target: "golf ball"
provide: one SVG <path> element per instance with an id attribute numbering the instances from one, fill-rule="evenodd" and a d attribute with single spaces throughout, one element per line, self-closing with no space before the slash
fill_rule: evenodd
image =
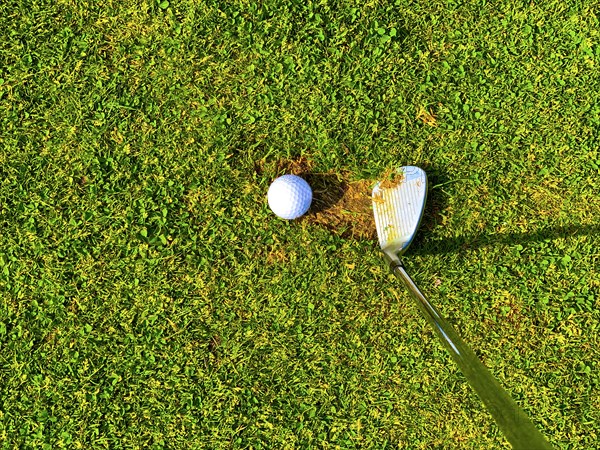
<path id="1" fill-rule="evenodd" d="M 283 175 L 273 181 L 268 190 L 268 203 L 271 210 L 279 217 L 290 220 L 300 217 L 308 211 L 312 201 L 312 190 L 307 182 L 301 177 L 294 175 Z"/>

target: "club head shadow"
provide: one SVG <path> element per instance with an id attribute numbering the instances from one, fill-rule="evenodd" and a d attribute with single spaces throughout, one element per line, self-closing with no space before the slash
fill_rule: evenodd
<path id="1" fill-rule="evenodd" d="M 427 177 L 425 171 L 415 166 L 403 166 L 398 169 L 396 175 L 391 181 L 383 180 L 377 183 L 373 189 L 372 194 L 373 209 L 378 238 L 381 249 L 389 262 L 399 261 L 399 257 L 405 252 L 414 238 L 424 212 L 427 193 Z"/>

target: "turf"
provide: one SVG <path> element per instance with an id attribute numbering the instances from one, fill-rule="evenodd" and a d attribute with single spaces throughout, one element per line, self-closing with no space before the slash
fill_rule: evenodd
<path id="1" fill-rule="evenodd" d="M 506 448 L 508 444 L 398 283 L 386 270 L 374 240 L 348 237 L 313 221 L 283 222 L 268 212 L 265 193 L 282 162 L 305 158 L 317 174 L 343 174 L 346 184 L 373 180 L 393 167 L 411 163 L 426 168 L 431 184 L 427 215 L 405 263 L 409 271 L 556 448 L 591 448 L 600 440 L 599 348 L 600 114 L 600 33 L 595 0 L 550 1 L 513 5 L 508 2 L 318 1 L 261 2 L 5 0 L 0 7 L 0 448 Z"/>

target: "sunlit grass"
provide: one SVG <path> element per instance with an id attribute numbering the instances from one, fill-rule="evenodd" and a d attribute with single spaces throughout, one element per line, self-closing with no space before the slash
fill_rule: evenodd
<path id="1" fill-rule="evenodd" d="M 266 191 L 284 161 L 303 156 L 315 173 L 336 173 L 350 182 L 373 180 L 395 166 L 414 163 L 427 170 L 431 187 L 423 225 L 405 261 L 413 277 L 557 448 L 592 448 L 599 440 L 598 316 L 599 148 L 600 34 L 593 2 L 549 2 L 524 6 L 442 2 L 301 3 L 123 2 L 9 2 L 0 5 L 0 441 L 2 448 L 484 448 L 508 446 L 493 421 L 381 259 L 375 241 L 352 239 L 312 221 L 282 222 L 267 210 Z"/>

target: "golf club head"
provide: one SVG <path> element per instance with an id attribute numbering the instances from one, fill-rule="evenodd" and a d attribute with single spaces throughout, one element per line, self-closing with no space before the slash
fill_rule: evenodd
<path id="1" fill-rule="evenodd" d="M 403 166 L 398 169 L 395 181 L 379 181 L 373 189 L 372 198 L 374 215 L 379 242 L 382 250 L 390 262 L 399 261 L 399 256 L 406 251 L 413 239 L 419 226 L 425 207 L 427 191 L 427 177 L 425 171 L 415 166 Z"/>

